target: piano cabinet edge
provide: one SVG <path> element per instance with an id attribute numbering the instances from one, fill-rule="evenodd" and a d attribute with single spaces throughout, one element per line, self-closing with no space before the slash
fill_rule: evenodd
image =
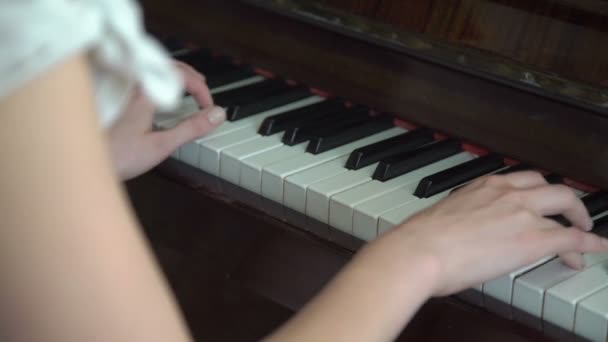
<path id="1" fill-rule="evenodd" d="M 177 36 L 284 76 L 372 106 L 423 126 L 434 128 L 456 137 L 474 142 L 495 152 L 504 154 L 536 166 L 603 188 L 608 188 L 608 148 L 608 123 L 608 119 L 580 108 L 546 99 L 542 97 L 401 54 L 300 22 L 235 1 L 200 0 L 176 0 L 169 6 L 161 0 L 142 0 L 148 25 L 155 30 Z M 341 68 L 327 67 L 340 64 Z"/>
<path id="2" fill-rule="evenodd" d="M 253 208 L 238 204 L 238 200 L 228 196 L 213 188 L 212 177 L 179 162 L 169 160 L 153 171 L 126 184 L 131 202 L 167 278 L 185 315 L 187 321 L 197 340 L 257 340 L 280 325 L 309 300 L 329 281 L 350 258 L 353 252 L 307 233 Z M 473 306 L 452 297 L 432 299 L 424 305 L 402 334 L 399 341 L 452 341 L 455 335 L 467 341 L 546 341 L 545 337 L 536 331 Z"/>

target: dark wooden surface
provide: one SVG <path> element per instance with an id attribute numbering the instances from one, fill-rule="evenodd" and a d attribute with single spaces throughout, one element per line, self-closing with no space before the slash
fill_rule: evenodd
<path id="1" fill-rule="evenodd" d="M 493 151 L 515 157 L 528 163 L 608 189 L 608 119 L 604 116 L 444 67 L 357 40 L 234 1 L 204 0 L 175 0 L 170 3 L 160 0 L 144 0 L 143 4 L 149 25 L 158 31 L 177 36 L 273 71 L 277 74 L 325 89 L 354 101 L 370 105 L 380 110 L 388 111 L 406 119 L 482 145 Z"/>
<path id="2" fill-rule="evenodd" d="M 449 1 L 423 0 L 320 0 L 316 2 L 330 6 L 399 28 L 406 29 L 459 45 L 478 49 L 522 63 L 544 71 L 562 75 L 567 78 L 585 81 L 599 85 L 606 84 L 608 77 L 608 4 L 604 1 L 514 0 L 453 0 Z"/>
<path id="3" fill-rule="evenodd" d="M 221 192 L 221 186 L 200 172 L 178 163 L 169 163 L 154 171 L 128 183 L 127 186 L 132 203 L 184 313 L 191 330 L 198 341 L 254 341 L 266 335 L 279 326 L 321 289 L 350 258 L 352 253 L 259 211 L 240 204 L 234 199 Z M 454 299 L 434 299 L 426 304 L 401 336 L 400 341 L 452 341 L 456 338 L 463 341 L 546 341 L 540 333 Z"/>

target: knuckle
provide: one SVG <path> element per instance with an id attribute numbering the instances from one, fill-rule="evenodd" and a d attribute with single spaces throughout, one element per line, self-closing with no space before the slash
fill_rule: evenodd
<path id="1" fill-rule="evenodd" d="M 519 191 L 515 189 L 505 189 L 501 194 L 499 197 L 499 201 L 501 202 L 505 202 L 520 205 L 524 203 L 523 198 L 524 195 Z"/>
<path id="2" fill-rule="evenodd" d="M 541 172 L 534 170 L 527 170 L 529 171 L 525 171 L 528 176 L 529 174 L 529 177 L 534 178 L 540 179 L 544 179 L 544 178 Z"/>
<path id="3" fill-rule="evenodd" d="M 534 222 L 538 219 L 538 215 L 531 210 L 526 208 L 522 206 L 517 206 L 513 215 L 516 221 L 520 223 L 520 224 L 524 224 Z"/>
<path id="4" fill-rule="evenodd" d="M 485 186 L 494 187 L 499 187 L 505 184 L 505 180 L 504 176 L 500 175 L 490 175 L 484 179 L 484 184 Z"/>
<path id="5" fill-rule="evenodd" d="M 547 182 L 544 176 L 538 171 L 527 171 L 528 177 L 535 182 L 541 183 L 545 183 L 546 184 Z"/>
<path id="6" fill-rule="evenodd" d="M 574 191 L 569 187 L 565 185 L 559 184 L 561 185 L 555 185 L 557 192 L 558 190 L 559 195 L 564 197 L 570 201 L 574 202 L 578 202 L 579 200 Z"/>

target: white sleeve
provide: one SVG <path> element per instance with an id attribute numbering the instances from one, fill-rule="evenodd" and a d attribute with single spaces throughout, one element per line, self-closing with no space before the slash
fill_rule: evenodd
<path id="1" fill-rule="evenodd" d="M 168 55 L 159 44 L 144 32 L 140 10 L 132 0 L 0 0 L 0 99 L 68 57 L 77 53 L 88 52 L 95 77 L 96 97 L 102 124 L 106 127 L 114 120 L 126 103 L 135 84 L 140 85 L 144 93 L 162 110 L 168 110 L 174 107 L 182 94 L 183 81 Z"/>

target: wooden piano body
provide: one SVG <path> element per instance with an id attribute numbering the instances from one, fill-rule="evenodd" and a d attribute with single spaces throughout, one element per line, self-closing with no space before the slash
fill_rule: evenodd
<path id="1" fill-rule="evenodd" d="M 608 114 L 605 108 L 607 94 L 601 85 L 608 75 L 606 41 L 608 5 L 602 1 L 537 0 L 532 2 L 488 0 L 465 1 L 294 1 L 144 0 L 143 5 L 149 28 L 227 55 L 273 73 L 366 105 L 412 122 L 476 144 L 487 149 L 598 188 L 608 189 Z M 315 294 L 350 258 L 361 242 L 329 229 L 326 234 L 313 234 L 283 220 L 271 210 L 250 207 L 239 200 L 242 194 L 233 185 L 172 159 L 149 174 L 127 184 L 133 204 L 181 304 L 197 340 L 256 340 L 273 330 Z M 574 335 L 562 334 L 550 335 L 453 298 L 431 300 L 404 331 L 401 341 L 446 341 L 458 338 L 469 341 L 550 341 L 557 338 L 574 339 Z"/>

